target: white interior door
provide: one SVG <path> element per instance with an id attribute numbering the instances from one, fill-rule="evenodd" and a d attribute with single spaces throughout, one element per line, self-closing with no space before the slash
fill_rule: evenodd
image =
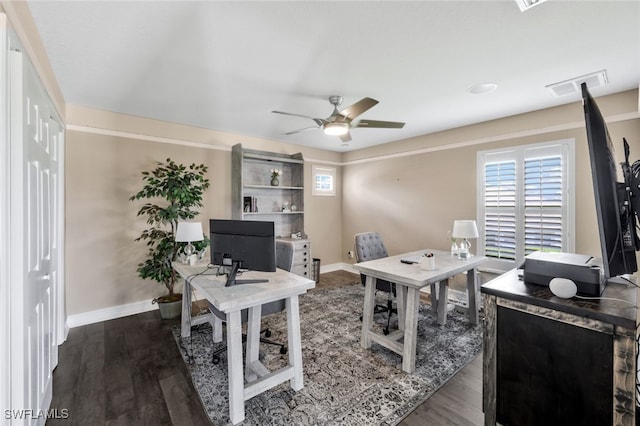
<path id="1" fill-rule="evenodd" d="M 9 117 L 8 110 L 7 41 L 7 20 L 5 14 L 0 13 L 0 152 L 0 342 L 10 342 L 10 308 L 11 304 L 10 295 L 10 240 L 9 233 L 10 227 L 9 218 L 10 168 L 8 122 Z M 10 407 L 11 396 L 11 360 L 10 344 L 0 345 L 0 407 Z"/>
<path id="2" fill-rule="evenodd" d="M 11 230 L 11 367 L 12 409 L 26 409 L 37 414 L 49 408 L 52 394 L 52 373 L 57 363 L 57 348 L 58 342 L 56 326 L 58 299 L 60 245 L 58 206 L 58 164 L 63 134 L 63 127 L 36 73 L 28 59 L 21 52 L 11 51 L 9 55 L 11 188 L 10 214 Z M 25 421 L 30 424 L 43 424 L 47 417 L 36 416 Z"/>

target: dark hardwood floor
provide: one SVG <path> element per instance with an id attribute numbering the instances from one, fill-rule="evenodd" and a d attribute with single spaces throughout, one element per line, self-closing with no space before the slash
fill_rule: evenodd
<path id="1" fill-rule="evenodd" d="M 52 409 L 68 409 L 68 419 L 49 419 L 46 425 L 207 425 L 211 424 L 201 404 L 171 333 L 171 326 L 180 323 L 176 320 L 161 320 L 157 311 L 145 313 L 71 329 L 67 340 L 59 349 L 59 365 L 54 372 Z M 425 425 L 480 425 L 484 422 L 481 408 L 482 374 L 482 358 L 480 355 L 399 424 L 404 426 Z M 317 288 L 329 288 L 359 281 L 359 277 L 346 271 L 336 271 L 321 275 Z"/>

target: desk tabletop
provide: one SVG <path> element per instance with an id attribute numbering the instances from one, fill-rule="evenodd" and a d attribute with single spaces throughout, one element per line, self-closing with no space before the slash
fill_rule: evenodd
<path id="1" fill-rule="evenodd" d="M 400 282 L 407 285 L 420 288 L 440 281 L 449 278 L 454 275 L 477 267 L 487 260 L 484 256 L 473 256 L 466 260 L 461 260 L 447 251 L 428 249 L 424 249 L 416 251 L 359 263 L 354 264 L 353 267 L 364 275 L 368 275 L 394 282 Z M 435 263 L 436 269 L 432 270 L 422 270 L 420 263 L 408 264 L 402 263 L 400 259 L 418 257 L 426 253 L 433 253 L 435 257 Z"/>
<path id="2" fill-rule="evenodd" d="M 513 269 L 481 286 L 481 292 L 512 300 L 572 314 L 583 317 L 591 318 L 634 330 L 636 318 L 636 296 L 637 290 L 633 285 L 611 282 L 607 284 L 600 300 L 578 299 L 580 298 L 563 299 L 553 295 L 548 287 L 539 285 L 525 283 L 519 276 L 517 270 Z M 608 298 L 625 300 L 624 301 L 612 300 Z"/>
<path id="3" fill-rule="evenodd" d="M 286 298 L 295 295 L 301 294 L 315 287 L 315 281 L 302 277 L 281 269 L 271 272 L 249 271 L 238 275 L 238 279 L 266 279 L 270 281 L 263 283 L 241 284 L 225 288 L 226 276 L 215 276 L 215 269 L 208 269 L 205 263 L 192 266 L 173 261 L 172 266 L 179 273 L 181 277 L 189 281 L 191 285 L 219 310 L 223 312 L 230 312 Z"/>

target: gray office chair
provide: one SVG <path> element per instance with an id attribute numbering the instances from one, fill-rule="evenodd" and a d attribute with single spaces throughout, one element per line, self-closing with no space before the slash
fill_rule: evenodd
<path id="1" fill-rule="evenodd" d="M 388 253 L 381 237 L 379 233 L 375 232 L 360 233 L 355 235 L 355 246 L 356 262 L 362 262 L 387 257 Z M 383 330 L 384 334 L 388 334 L 391 316 L 393 313 L 397 314 L 397 309 L 393 308 L 392 294 L 394 297 L 396 293 L 395 283 L 384 280 L 376 279 L 376 290 L 388 293 L 387 305 L 383 305 L 377 304 L 374 309 L 374 313 L 387 312 L 387 322 L 386 326 Z M 366 276 L 360 273 L 362 285 L 365 285 Z"/>
<path id="2" fill-rule="evenodd" d="M 276 240 L 276 266 L 287 271 L 291 271 L 293 263 L 294 245 L 292 242 Z M 286 307 L 286 301 L 284 299 L 272 302 L 262 305 L 261 316 L 266 316 L 283 311 Z M 259 331 L 266 336 L 260 339 L 261 343 L 269 344 L 280 347 L 280 354 L 286 354 L 288 350 L 287 345 L 267 339 L 271 336 L 271 331 L 267 328 Z M 217 365 L 220 355 L 228 350 L 225 344 L 224 346 L 214 351 L 212 357 L 212 362 Z M 209 306 L 212 313 L 222 320 L 226 320 L 226 315 L 211 304 Z M 241 320 L 244 324 L 248 319 L 248 309 L 241 310 Z M 243 342 L 246 342 L 246 335 L 243 335 Z"/>

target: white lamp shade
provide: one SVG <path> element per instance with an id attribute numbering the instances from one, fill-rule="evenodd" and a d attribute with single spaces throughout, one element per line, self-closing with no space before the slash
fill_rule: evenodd
<path id="1" fill-rule="evenodd" d="M 179 222 L 177 228 L 175 237 L 175 241 L 180 242 L 184 242 L 203 241 L 203 231 L 201 222 Z"/>
<path id="2" fill-rule="evenodd" d="M 454 238 L 478 238 L 479 234 L 475 220 L 455 220 L 453 225 L 452 236 Z"/>

